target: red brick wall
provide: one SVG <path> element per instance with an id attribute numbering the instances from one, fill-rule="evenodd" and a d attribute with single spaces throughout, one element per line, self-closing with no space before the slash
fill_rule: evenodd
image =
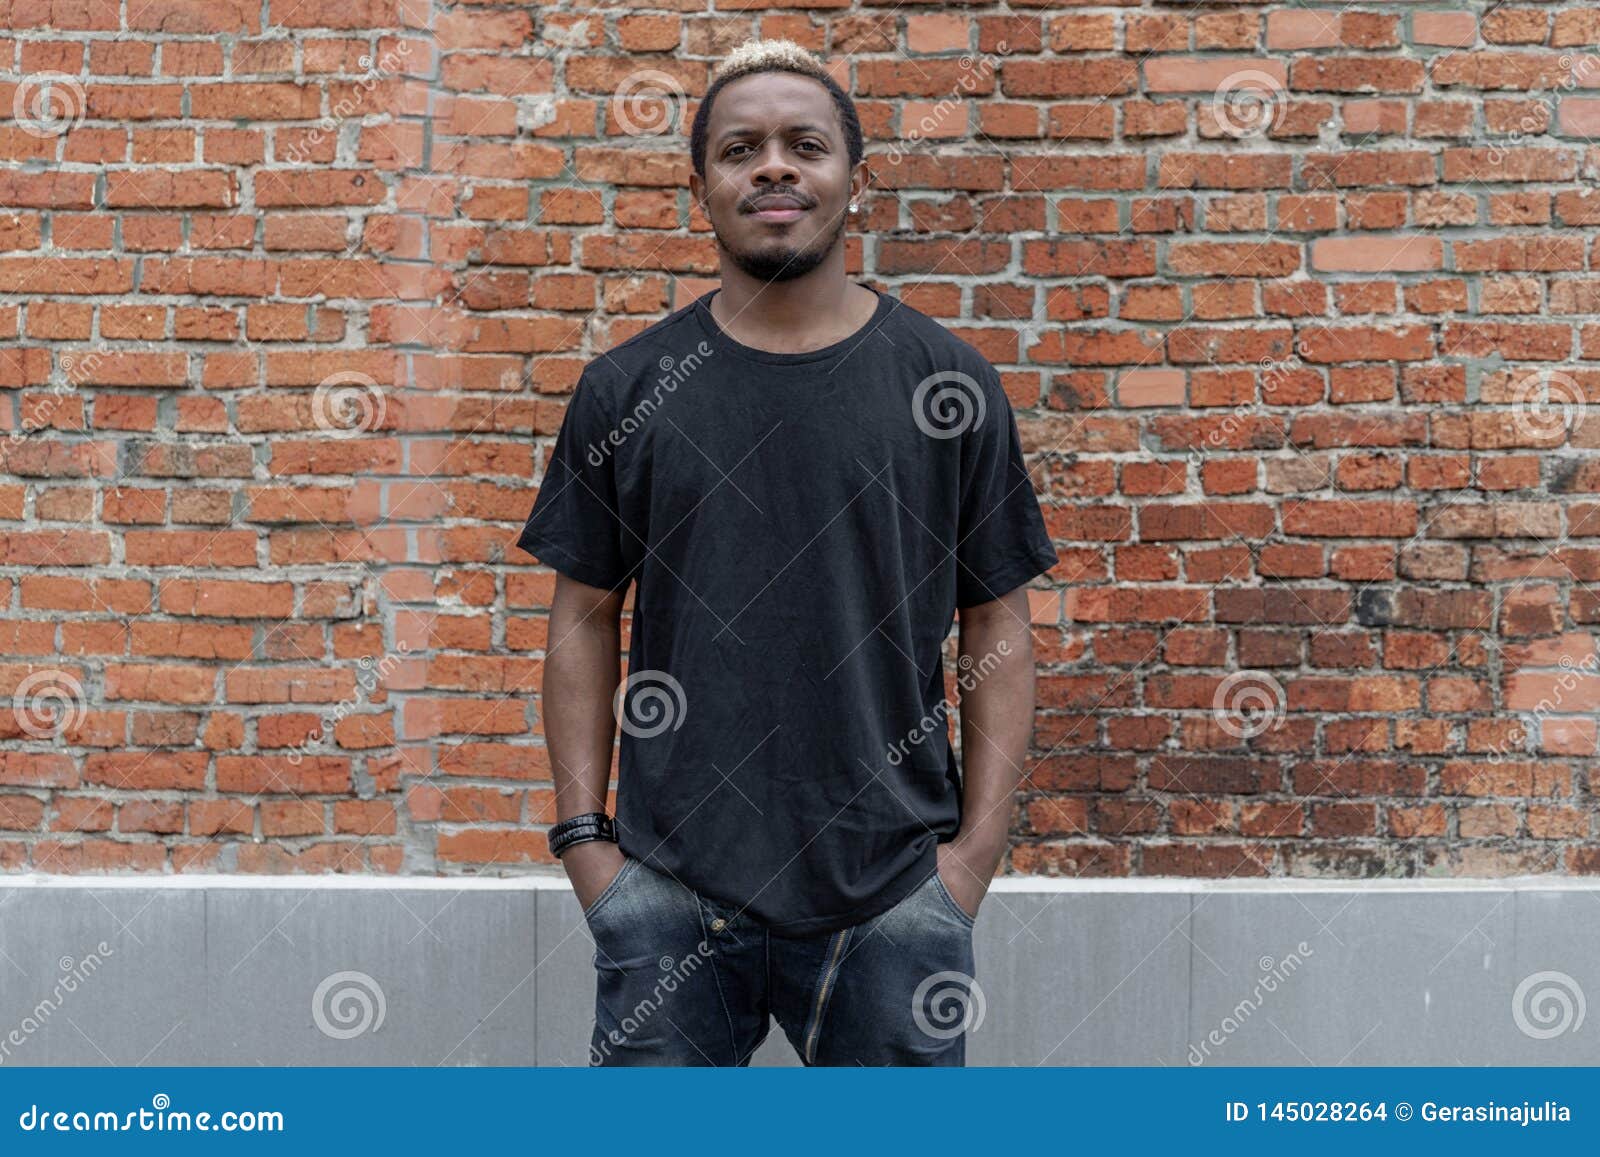
<path id="1" fill-rule="evenodd" d="M 718 263 L 705 221 L 690 210 L 682 136 L 713 59 L 747 35 L 792 36 L 827 55 L 858 100 L 878 184 L 849 243 L 853 270 L 956 329 L 1004 371 L 1063 561 L 1036 601 L 1041 711 L 1010 863 L 1014 870 L 1108 875 L 1589 873 L 1600 866 L 1592 814 L 1600 563 L 1600 425 L 1582 411 L 1600 392 L 1597 259 L 1600 12 L 1569 4 L 1426 12 L 1406 3 L 1316 10 L 1269 5 L 1013 6 L 1009 15 L 936 7 L 679 10 L 274 1 L 95 0 L 69 5 L 12 0 L 0 32 L 0 156 L 0 375 L 7 432 L 0 461 L 0 684 L 17 708 L 0 719 L 0 865 L 11 870 L 477 872 L 544 863 L 551 801 L 536 700 L 552 576 L 512 545 L 572 384 L 586 360 L 711 286 Z"/>

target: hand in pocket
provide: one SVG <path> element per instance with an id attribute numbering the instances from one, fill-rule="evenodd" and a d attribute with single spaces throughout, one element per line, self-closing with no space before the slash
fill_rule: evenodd
<path id="1" fill-rule="evenodd" d="M 620 873 L 626 862 L 626 857 L 615 842 L 608 840 L 589 840 L 570 848 L 562 855 L 561 859 L 581 908 L 587 913 Z"/>

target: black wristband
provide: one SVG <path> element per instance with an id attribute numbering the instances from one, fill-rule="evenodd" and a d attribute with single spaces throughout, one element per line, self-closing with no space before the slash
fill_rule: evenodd
<path id="1" fill-rule="evenodd" d="M 549 831 L 547 836 L 551 853 L 559 858 L 565 850 L 578 843 L 599 839 L 617 842 L 614 821 L 603 812 L 594 812 L 572 817 L 555 825 Z"/>

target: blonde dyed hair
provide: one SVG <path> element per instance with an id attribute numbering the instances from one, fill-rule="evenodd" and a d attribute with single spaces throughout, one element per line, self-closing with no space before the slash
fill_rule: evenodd
<path id="1" fill-rule="evenodd" d="M 699 104 L 690 133 L 691 160 L 694 170 L 703 177 L 710 114 L 718 93 L 727 84 L 742 77 L 767 72 L 788 72 L 812 78 L 828 89 L 836 108 L 845 140 L 849 163 L 853 167 L 862 159 L 864 148 L 859 120 L 854 103 L 833 78 L 820 58 L 796 42 L 786 39 L 752 39 L 741 43 L 715 66 L 709 88 Z"/>

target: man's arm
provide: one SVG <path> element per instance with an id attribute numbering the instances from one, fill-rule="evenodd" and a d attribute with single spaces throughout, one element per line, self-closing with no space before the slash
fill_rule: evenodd
<path id="1" fill-rule="evenodd" d="M 960 706 L 963 775 L 962 820 L 956 839 L 938 847 L 938 869 L 947 888 L 967 912 L 975 915 L 1006 849 L 1014 797 L 1023 774 L 1023 764 L 1031 736 L 1035 703 L 1035 670 L 1027 588 L 1017 588 L 1001 598 L 959 611 L 959 654 L 969 657 L 975 685 L 962 691 Z"/>
<path id="2" fill-rule="evenodd" d="M 558 820 L 606 809 L 616 723 L 612 703 L 620 678 L 620 615 L 627 587 L 615 591 L 589 586 L 558 573 L 550 617 L 541 700 L 544 728 L 551 762 Z M 582 908 L 587 909 L 626 862 L 617 844 L 607 840 L 588 840 L 573 846 L 560 857 Z"/>

